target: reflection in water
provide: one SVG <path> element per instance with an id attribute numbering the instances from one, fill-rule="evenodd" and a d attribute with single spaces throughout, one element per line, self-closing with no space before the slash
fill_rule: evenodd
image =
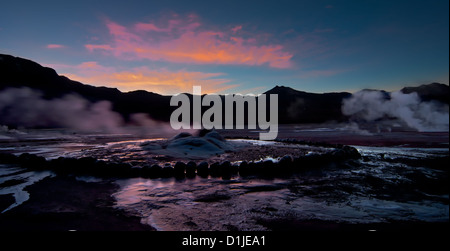
<path id="1" fill-rule="evenodd" d="M 159 230 L 229 230 L 237 225 L 244 230 L 264 230 L 252 221 L 248 214 L 254 207 L 263 208 L 267 202 L 276 198 L 274 191 L 287 189 L 287 184 L 280 181 L 248 180 L 242 180 L 238 179 L 225 181 L 217 179 L 210 179 L 196 178 L 183 180 L 169 179 L 150 180 L 140 179 L 131 179 L 118 182 L 123 189 L 114 195 L 117 201 L 117 207 L 126 209 L 143 218 L 143 222 L 151 225 Z M 264 190 L 268 192 L 264 196 Z"/>
<path id="2" fill-rule="evenodd" d="M 309 169 L 289 178 L 268 180 L 252 178 L 233 177 L 229 180 L 211 178 L 175 179 L 122 179 L 117 181 L 121 188 L 114 196 L 117 207 L 141 218 L 143 223 L 151 225 L 160 230 L 266 230 L 270 228 L 263 222 L 272 221 L 328 220 L 333 222 L 360 223 L 404 221 L 448 222 L 449 216 L 448 170 L 428 167 L 426 160 L 438 157 L 448 157 L 448 133 L 445 137 L 421 134 L 419 138 L 421 144 L 431 138 L 436 141 L 432 146 L 442 146 L 446 148 L 363 147 L 355 146 L 364 157 L 345 166 Z M 82 135 L 67 134 L 63 137 L 53 137 L 49 131 L 49 136 L 40 141 L 29 133 L 26 139 L 15 140 L 3 138 L 0 150 L 17 154 L 25 152 L 36 153 L 49 159 L 60 157 L 91 157 L 101 160 L 107 160 L 131 163 L 151 163 L 148 151 L 142 150 L 141 143 L 162 140 L 159 136 L 147 139 L 126 136 Z M 25 169 L 11 166 L 0 166 L 0 195 L 12 194 L 16 201 L 4 211 L 15 207 L 28 199 L 28 193 L 24 191 L 25 187 L 52 174 L 48 172 L 30 172 Z M 352 138 L 343 131 L 332 132 L 322 129 L 310 132 L 304 128 L 298 128 L 300 133 L 293 135 L 292 131 L 280 130 L 280 135 L 297 136 L 303 139 L 314 140 L 318 137 L 345 139 Z M 295 150 L 306 154 L 328 150 L 324 148 L 316 149 L 312 146 L 295 145 Z M 236 143 L 242 142 L 257 144 L 260 149 L 278 143 L 247 140 L 235 140 Z M 396 132 L 383 137 L 408 139 L 416 134 Z M 88 182 L 97 182 L 101 180 L 90 177 L 79 177 L 76 179 Z M 156 155 L 152 161 L 163 159 Z M 377 141 L 381 136 L 370 138 Z M 361 136 L 360 141 L 367 139 Z"/>
<path id="3" fill-rule="evenodd" d="M 29 195 L 28 192 L 24 191 L 24 188 L 37 182 L 45 178 L 54 175 L 49 171 L 42 171 L 38 172 L 32 171 L 25 171 L 25 169 L 13 166 L 5 165 L 0 165 L 0 184 L 4 184 L 8 181 L 17 181 L 15 184 L 0 186 L 0 195 L 12 194 L 15 200 L 16 201 L 0 213 L 3 213 L 12 209 L 16 207 L 29 199 Z"/>
<path id="4" fill-rule="evenodd" d="M 356 224 L 363 223 L 374 223 L 396 221 L 415 221 L 440 222 L 449 220 L 448 190 L 429 188 L 429 184 L 443 179 L 447 172 L 435 169 L 411 167 L 404 164 L 384 161 L 378 153 L 387 151 L 375 148 L 363 148 L 361 153 L 366 157 L 366 161 L 361 160 L 361 166 L 345 168 L 327 168 L 320 170 L 311 170 L 286 179 L 246 179 L 239 177 L 229 180 L 199 178 L 178 180 L 174 179 L 128 179 L 117 181 L 121 188 L 114 196 L 117 201 L 116 206 L 142 218 L 143 223 L 151 225 L 159 230 L 268 230 L 261 222 L 278 220 L 282 221 L 321 220 Z M 404 150 L 390 151 L 394 156 L 427 155 L 434 156 L 443 154 L 448 156 L 448 149 L 410 149 Z"/>

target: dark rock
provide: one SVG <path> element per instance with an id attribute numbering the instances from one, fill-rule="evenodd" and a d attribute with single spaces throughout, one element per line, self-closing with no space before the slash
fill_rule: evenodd
<path id="1" fill-rule="evenodd" d="M 279 160 L 278 165 L 278 172 L 283 175 L 291 173 L 293 169 L 293 165 L 294 161 L 293 157 L 289 155 L 285 155 Z"/>
<path id="2" fill-rule="evenodd" d="M 97 161 L 95 158 L 91 157 L 83 157 L 79 159 L 78 158 L 79 165 L 84 166 L 92 167 L 95 166 L 95 165 Z"/>
<path id="3" fill-rule="evenodd" d="M 239 165 L 235 163 L 236 164 L 233 164 L 230 166 L 230 170 L 232 175 L 237 175 L 239 171 Z"/>
<path id="4" fill-rule="evenodd" d="M 330 162 L 332 158 L 327 154 L 319 154 L 313 153 L 303 156 L 301 156 L 294 158 L 293 165 L 294 171 L 296 172 L 309 169 L 315 169 L 323 166 L 327 164 L 326 163 Z"/>
<path id="5" fill-rule="evenodd" d="M 180 161 L 176 162 L 176 163 L 174 167 L 174 171 L 175 175 L 184 175 L 186 168 L 186 164 Z"/>
<path id="6" fill-rule="evenodd" d="M 328 157 L 330 157 L 329 161 L 342 161 L 350 159 L 357 159 L 361 158 L 361 156 L 357 149 L 353 147 L 345 145 L 334 150 L 328 154 Z"/>
<path id="7" fill-rule="evenodd" d="M 265 176 L 269 176 L 271 177 L 277 174 L 277 172 L 278 172 L 276 163 L 275 163 L 271 160 L 266 160 L 262 162 L 261 169 L 261 174 Z"/>
<path id="8" fill-rule="evenodd" d="M 222 135 L 221 135 L 216 131 L 210 131 L 212 132 L 208 132 L 205 136 L 206 137 L 213 138 L 221 141 L 225 141 L 225 140 Z"/>
<path id="9" fill-rule="evenodd" d="M 239 166 L 239 175 L 245 177 L 249 175 L 250 175 L 249 166 L 247 162 L 246 161 L 242 161 Z"/>
<path id="10" fill-rule="evenodd" d="M 225 161 L 221 163 L 220 166 L 221 170 L 225 171 L 223 172 L 228 172 L 231 167 L 231 162 L 229 161 Z"/>
<path id="11" fill-rule="evenodd" d="M 157 178 L 161 176 L 162 168 L 162 167 L 156 164 L 152 165 L 149 169 L 149 177 L 152 178 Z"/>
<path id="12" fill-rule="evenodd" d="M 95 168 L 92 170 L 91 171 L 92 174 L 98 176 L 103 176 L 108 173 L 108 163 L 105 161 L 101 160 L 97 160 L 95 163 Z"/>
<path id="13" fill-rule="evenodd" d="M 211 176 L 214 177 L 220 177 L 221 173 L 220 172 L 220 165 L 217 161 L 216 163 L 211 164 L 209 170 Z"/>
<path id="14" fill-rule="evenodd" d="M 230 179 L 232 174 L 232 170 L 230 161 L 224 161 L 224 162 L 220 164 L 220 176 L 224 179 Z"/>
<path id="15" fill-rule="evenodd" d="M 293 160 L 292 166 L 294 171 L 298 171 L 301 170 L 304 165 L 304 158 L 303 156 L 301 157 L 295 157 Z"/>
<path id="16" fill-rule="evenodd" d="M 204 128 L 202 129 L 197 132 L 197 136 L 199 137 L 203 137 L 204 136 L 210 132 L 212 131 L 208 129 L 204 129 Z"/>
<path id="17" fill-rule="evenodd" d="M 163 166 L 165 167 L 162 167 L 161 173 L 161 177 L 165 178 L 172 177 L 174 174 L 174 167 L 173 169 L 172 165 L 165 163 L 167 164 Z"/>
<path id="18" fill-rule="evenodd" d="M 198 225 L 194 222 L 190 221 L 188 221 L 184 223 L 183 224 L 190 227 L 197 227 Z"/>
<path id="19" fill-rule="evenodd" d="M 280 168 L 281 167 L 290 167 L 292 165 L 293 161 L 293 157 L 289 155 L 286 155 L 282 157 L 279 161 Z"/>
<path id="20" fill-rule="evenodd" d="M 328 154 L 330 158 L 330 161 L 341 161 L 346 159 L 346 152 L 342 149 L 337 149 L 335 150 L 334 150 Z"/>
<path id="21" fill-rule="evenodd" d="M 212 194 L 201 195 L 194 199 L 195 202 L 216 202 L 224 200 L 227 200 L 231 198 L 229 195 L 217 192 L 216 192 Z"/>
<path id="22" fill-rule="evenodd" d="M 0 163 L 9 164 L 18 163 L 18 157 L 16 155 L 8 153 L 0 153 Z"/>
<path id="23" fill-rule="evenodd" d="M 254 174 L 262 175 L 260 174 L 262 174 L 264 169 L 264 165 L 262 161 L 257 161 L 259 162 L 252 162 L 251 161 L 250 166 L 253 167 L 253 170 L 252 170 Z"/>
<path id="24" fill-rule="evenodd" d="M 59 157 L 59 158 L 51 160 L 50 163 L 50 169 L 61 174 L 67 174 L 74 173 L 79 170 L 77 170 L 78 164 L 77 159 L 73 158 L 69 158 Z"/>
<path id="25" fill-rule="evenodd" d="M 197 167 L 196 163 L 193 161 L 189 161 L 186 165 L 186 175 L 189 177 L 195 177 L 195 175 Z"/>
<path id="26" fill-rule="evenodd" d="M 142 177 L 142 167 L 140 166 L 131 166 L 129 170 L 129 172 L 128 172 L 130 177 Z"/>
<path id="27" fill-rule="evenodd" d="M 130 164 L 126 163 L 110 163 L 108 166 L 108 173 L 113 176 L 116 177 L 132 177 L 136 175 L 133 172 L 132 167 Z"/>
<path id="28" fill-rule="evenodd" d="M 372 160 L 371 159 L 369 156 L 363 156 L 363 160 L 364 162 L 368 162 Z"/>
<path id="29" fill-rule="evenodd" d="M 197 174 L 202 177 L 207 177 L 209 172 L 209 166 L 208 162 L 202 161 L 204 162 L 199 163 L 199 165 L 197 167 Z"/>
<path id="30" fill-rule="evenodd" d="M 357 159 L 361 158 L 361 155 L 357 149 L 353 147 L 345 145 L 345 146 L 342 147 L 342 150 L 344 150 L 346 154 L 346 155 L 348 158 Z"/>
<path id="31" fill-rule="evenodd" d="M 46 168 L 47 166 L 46 160 L 44 157 L 35 155 L 36 154 L 23 153 L 18 157 L 18 161 L 21 166 L 27 168 L 35 170 L 41 170 Z"/>
<path id="32" fill-rule="evenodd" d="M 248 166 L 249 174 L 252 175 L 256 174 L 258 170 L 257 171 L 258 167 L 258 163 L 256 162 L 252 162 L 254 161 L 250 162 L 249 161 Z"/>
<path id="33" fill-rule="evenodd" d="M 285 186 L 281 185 L 271 184 L 273 185 L 261 185 L 247 186 L 245 187 L 246 191 L 246 193 L 259 192 L 271 191 L 275 191 L 280 190 L 286 188 Z"/>
<path id="34" fill-rule="evenodd" d="M 193 135 L 187 132 L 182 132 L 178 134 L 171 139 L 174 140 L 187 137 L 192 137 Z"/>

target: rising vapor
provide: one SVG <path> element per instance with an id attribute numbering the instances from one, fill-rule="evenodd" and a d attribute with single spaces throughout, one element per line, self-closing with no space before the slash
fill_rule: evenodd
<path id="1" fill-rule="evenodd" d="M 372 122 L 387 119 L 397 119 L 403 122 L 411 128 L 421 132 L 428 131 L 448 131 L 449 123 L 449 106 L 435 101 L 426 102 L 422 101 L 416 92 L 405 94 L 399 91 L 390 93 L 370 90 L 364 90 L 355 93 L 349 98 L 344 100 L 342 106 L 342 113 L 355 121 L 359 121 Z"/>
<path id="2" fill-rule="evenodd" d="M 70 128 L 89 131 L 90 130 L 112 130 L 123 125 L 124 121 L 121 115 L 111 110 L 112 104 L 108 101 L 101 101 L 93 103 L 75 94 L 69 94 L 60 98 L 50 99 L 44 99 L 42 93 L 38 91 L 23 87 L 24 88 L 9 88 L 0 92 L 0 124 L 25 127 L 59 127 Z"/>

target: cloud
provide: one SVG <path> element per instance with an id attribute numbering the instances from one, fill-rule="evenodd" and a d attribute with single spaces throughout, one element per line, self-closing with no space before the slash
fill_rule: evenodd
<path id="1" fill-rule="evenodd" d="M 114 67 L 109 67 L 103 66 L 95 62 L 84 62 L 76 66 L 56 64 L 49 64 L 45 66 L 57 69 L 60 74 L 64 75 L 71 79 L 84 83 L 99 86 L 99 85 L 115 87 L 123 91 L 144 90 L 164 94 L 173 94 L 187 92 L 191 93 L 193 85 L 201 85 L 203 93 L 218 93 L 238 86 L 236 85 L 228 84 L 231 80 L 224 78 L 224 73 L 216 73 L 194 72 L 184 70 L 176 71 L 170 71 L 166 69 L 150 69 L 147 67 L 138 67 L 127 70 L 118 70 Z"/>
<path id="2" fill-rule="evenodd" d="M 84 46 L 86 47 L 86 49 L 90 50 L 88 51 L 98 50 L 102 50 L 109 51 L 114 49 L 109 45 L 94 45 L 88 44 Z"/>
<path id="3" fill-rule="evenodd" d="M 58 49 L 65 48 L 66 46 L 58 44 L 49 44 L 45 47 L 48 49 Z"/>
<path id="4" fill-rule="evenodd" d="M 135 29 L 138 31 L 142 31 L 147 32 L 145 31 L 150 31 L 163 32 L 168 31 L 171 29 L 166 29 L 160 28 L 155 25 L 151 23 L 138 23 L 135 25 Z"/>
<path id="5" fill-rule="evenodd" d="M 236 26 L 230 30 L 233 31 L 231 32 L 235 33 L 239 31 L 240 30 L 242 30 L 242 25 L 238 25 L 240 26 Z"/>
<path id="6" fill-rule="evenodd" d="M 288 68 L 292 66 L 291 58 L 293 54 L 285 51 L 284 46 L 277 44 L 258 44 L 254 37 L 247 38 L 236 35 L 237 31 L 241 30 L 243 26 L 236 26 L 230 30 L 202 29 L 203 25 L 198 21 L 196 16 L 190 16 L 183 19 L 177 17 L 160 24 L 153 22 L 145 23 L 141 22 L 127 27 L 110 20 L 105 21 L 111 39 L 104 44 L 86 44 L 85 48 L 91 52 L 100 51 L 122 59 L 132 60 L 143 59 L 155 61 L 163 61 L 179 63 L 210 64 L 241 65 L 267 65 L 274 68 Z"/>

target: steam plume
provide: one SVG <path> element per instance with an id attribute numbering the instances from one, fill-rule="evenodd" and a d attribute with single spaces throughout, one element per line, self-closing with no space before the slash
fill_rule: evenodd
<path id="1" fill-rule="evenodd" d="M 0 124 L 28 127 L 61 127 L 85 130 L 99 130 L 97 129 L 110 130 L 118 127 L 124 124 L 123 119 L 121 115 L 111 110 L 112 104 L 107 101 L 103 101 L 92 103 L 77 95 L 73 94 L 69 94 L 62 97 L 49 100 L 42 97 L 42 93 L 38 91 L 23 87 L 25 88 L 10 88 L 0 92 Z"/>
<path id="2" fill-rule="evenodd" d="M 342 113 L 350 117 L 354 120 L 372 122 L 388 118 L 395 118 L 403 122 L 408 126 L 419 131 L 448 131 L 449 123 L 449 109 L 448 105 L 437 102 L 423 102 L 415 92 L 409 94 L 405 94 L 401 92 L 386 93 L 379 91 L 364 90 L 353 94 L 351 98 L 345 99 L 342 106 Z"/>

